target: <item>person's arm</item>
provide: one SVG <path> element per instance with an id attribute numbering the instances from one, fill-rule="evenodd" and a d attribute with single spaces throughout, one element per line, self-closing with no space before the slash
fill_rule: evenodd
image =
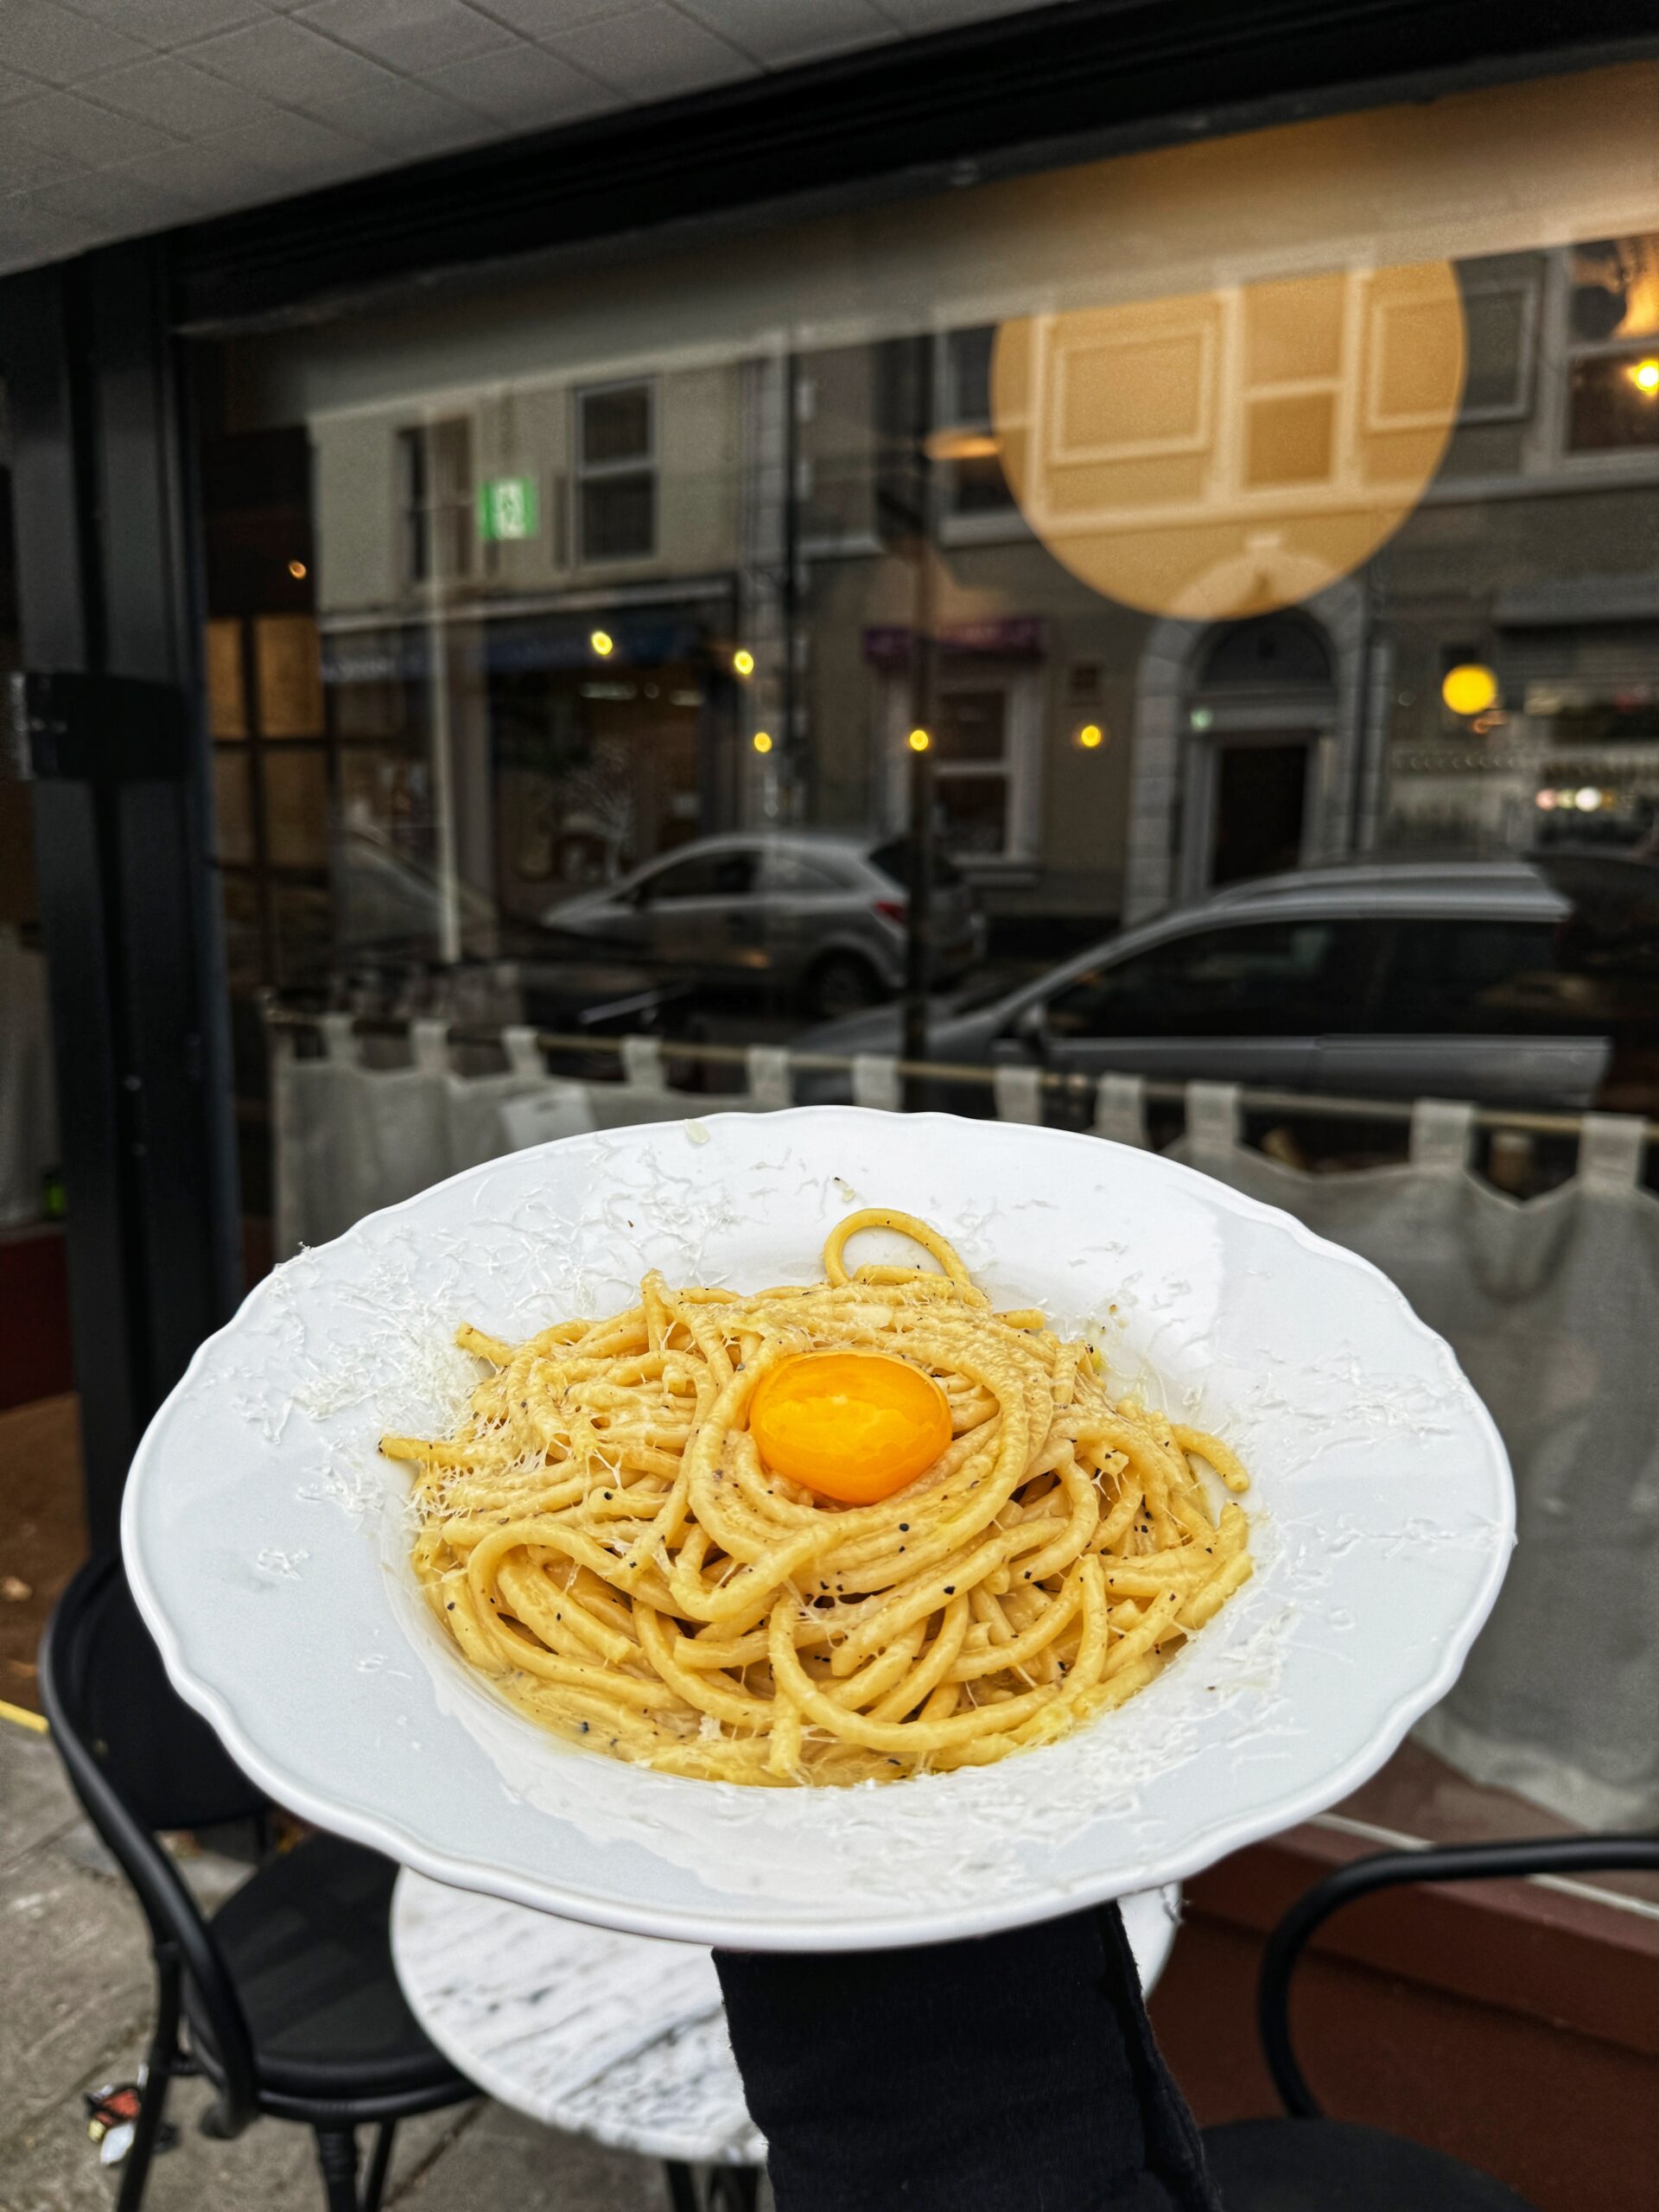
<path id="1" fill-rule="evenodd" d="M 1193 2122 L 1156 2049 L 1116 1905 L 974 1941 L 887 1952 L 792 1955 L 715 1952 L 732 2040 L 753 2120 L 766 2136 L 778 2212 L 1217 2212 Z"/>

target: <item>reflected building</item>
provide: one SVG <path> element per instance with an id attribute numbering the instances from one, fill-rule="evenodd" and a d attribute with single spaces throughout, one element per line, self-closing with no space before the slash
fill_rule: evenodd
<path id="1" fill-rule="evenodd" d="M 1635 225 L 1558 247 L 1529 200 L 1525 150 L 1535 87 L 1469 97 L 1454 137 L 1393 110 L 1358 137 L 1341 118 L 992 187 L 963 200 L 771 231 L 742 254 L 704 250 L 571 288 L 528 283 L 410 315 L 371 347 L 325 334 L 261 343 L 243 408 L 296 425 L 311 569 L 302 613 L 262 607 L 251 646 L 226 608 L 211 642 L 221 753 L 260 716 L 267 757 L 314 737 L 326 760 L 303 790 L 292 751 L 267 760 L 264 800 L 223 814 L 270 869 L 308 854 L 331 888 L 336 949 L 385 935 L 399 896 L 441 960 L 499 950 L 558 900 L 702 833 L 768 823 L 894 833 L 906 826 L 905 733 L 920 718 L 932 732 L 938 836 L 978 887 L 1006 947 L 1040 955 L 1256 874 L 1370 853 L 1492 858 L 1552 842 L 1643 846 L 1659 811 L 1659 229 Z M 1615 192 L 1597 172 L 1598 131 L 1625 130 L 1654 81 L 1640 67 L 1554 89 L 1551 220 L 1632 213 L 1626 164 Z M 1469 663 L 1493 671 L 1493 697 L 1476 714 L 1446 703 L 1446 671 Z M 1459 156 L 1486 164 L 1479 204 L 1445 212 Z M 1392 186 L 1385 237 L 1370 194 L 1385 170 Z M 315 680 L 271 675 L 284 651 Z"/>

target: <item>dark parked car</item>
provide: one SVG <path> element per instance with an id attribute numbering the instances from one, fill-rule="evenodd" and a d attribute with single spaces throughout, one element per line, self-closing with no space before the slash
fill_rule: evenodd
<path id="1" fill-rule="evenodd" d="M 1636 1037 L 1659 1013 L 1659 951 L 1644 935 L 1582 926 L 1572 900 L 1536 868 L 1520 863 L 1358 864 L 1258 880 L 1121 934 L 1025 985 L 986 1000 L 969 995 L 935 1001 L 929 1056 L 943 1062 L 1033 1064 L 1090 1077 L 1109 1071 L 1382 1098 L 1433 1096 L 1580 1109 L 1605 1099 L 1616 1067 L 1622 1079 L 1618 1103 L 1642 1103 Z M 898 1011 L 889 1008 L 809 1032 L 799 1046 L 836 1053 L 899 1052 Z M 798 1078 L 798 1096 L 818 1101 L 849 1096 L 847 1077 L 811 1073 Z M 957 1086 L 948 1103 L 963 1112 L 990 1111 L 988 1097 Z"/>

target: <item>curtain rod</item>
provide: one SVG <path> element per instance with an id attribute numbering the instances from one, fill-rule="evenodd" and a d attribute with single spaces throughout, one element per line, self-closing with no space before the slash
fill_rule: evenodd
<path id="1" fill-rule="evenodd" d="M 1320 1094 L 1240 1085 L 1239 1103 L 1245 1112 L 1294 1113 L 1316 1118 L 1410 1123 L 1414 1109 L 1411 1101 L 1338 1097 Z M 1535 1135 L 1576 1137 L 1582 1133 L 1583 1116 L 1573 1113 L 1476 1106 L 1472 1116 L 1476 1127 Z M 980 1089 L 993 1088 L 997 1070 L 984 1065 L 893 1058 L 892 1066 L 899 1077 Z M 749 1046 L 709 1041 L 652 1038 L 664 1057 L 703 1065 L 747 1068 Z M 536 1043 L 544 1052 L 621 1056 L 624 1038 L 537 1030 Z M 1041 1089 L 1077 1100 L 1094 1096 L 1100 1076 L 1039 1070 Z M 790 1071 L 851 1073 L 855 1062 L 847 1056 L 785 1047 Z M 444 1025 L 449 1044 L 500 1046 L 504 1027 L 454 1022 Z M 407 1036 L 413 1017 L 353 1016 L 354 1034 Z M 281 1029 L 318 1029 L 324 1016 L 283 1007 L 266 1007 L 266 1025 Z M 1143 1095 L 1148 1100 L 1181 1104 L 1187 1096 L 1187 1082 L 1148 1077 L 1143 1079 Z M 1659 1142 L 1659 1122 L 1645 1120 L 1643 1128 L 1647 1142 Z"/>

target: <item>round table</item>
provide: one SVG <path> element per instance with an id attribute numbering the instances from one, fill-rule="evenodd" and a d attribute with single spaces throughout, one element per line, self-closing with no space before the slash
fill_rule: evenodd
<path id="1" fill-rule="evenodd" d="M 543 2123 L 667 2162 L 675 2206 L 696 2207 L 689 2166 L 758 2168 L 765 2164 L 766 2143 L 750 2120 L 727 2034 L 716 1972 L 708 1948 L 593 1928 L 508 1902 L 450 1887 L 404 1868 L 396 1882 L 391 1919 L 392 1956 L 407 2000 L 433 2042 L 462 2072 L 498 2101 Z M 1173 1945 L 1180 1905 L 1179 1885 L 1122 1899 L 1125 1929 L 1147 1994 L 1154 1987 Z"/>

